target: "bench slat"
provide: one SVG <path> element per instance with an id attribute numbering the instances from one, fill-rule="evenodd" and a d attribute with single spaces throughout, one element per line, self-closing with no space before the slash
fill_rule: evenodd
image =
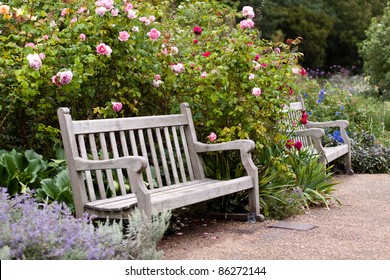
<path id="1" fill-rule="evenodd" d="M 159 128 L 165 127 L 181 125 L 187 125 L 188 121 L 185 115 L 178 114 L 176 115 L 148 116 L 140 117 L 119 118 L 111 119 L 80 120 L 73 121 L 73 128 L 74 134 L 83 134 L 98 133 L 116 131 L 124 131 L 150 128 L 161 127 Z"/>

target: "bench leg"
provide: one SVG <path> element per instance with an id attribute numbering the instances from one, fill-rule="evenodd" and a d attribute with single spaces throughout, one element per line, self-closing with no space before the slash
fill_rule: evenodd
<path id="1" fill-rule="evenodd" d="M 345 168 L 347 176 L 348 175 L 353 175 L 354 173 L 354 171 L 352 169 L 351 157 L 351 153 L 348 153 L 344 155 Z"/>
<path id="2" fill-rule="evenodd" d="M 258 186 L 256 186 L 256 188 L 249 191 L 249 213 L 248 217 L 251 216 L 251 217 L 254 216 L 256 220 L 261 222 L 265 220 L 265 218 L 261 213 L 260 215 L 260 210 L 259 195 Z"/>

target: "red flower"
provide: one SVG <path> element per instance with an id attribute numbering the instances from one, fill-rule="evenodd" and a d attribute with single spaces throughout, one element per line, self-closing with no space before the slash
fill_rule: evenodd
<path id="1" fill-rule="evenodd" d="M 259 60 L 260 56 L 261 55 L 257 54 L 256 55 L 254 59 L 254 61 L 258 62 L 257 61 Z"/>
<path id="2" fill-rule="evenodd" d="M 290 45 L 293 43 L 293 39 L 287 39 L 286 42 L 289 46 Z"/>
<path id="3" fill-rule="evenodd" d="M 307 118 L 303 118 L 302 116 L 301 120 L 300 120 L 303 125 L 307 124 L 308 120 Z"/>
<path id="4" fill-rule="evenodd" d="M 302 145 L 303 145 L 301 141 L 297 141 L 294 143 L 294 147 L 299 151 L 302 147 Z"/>
<path id="5" fill-rule="evenodd" d="M 304 76 L 308 73 L 307 72 L 304 67 L 303 69 L 302 67 L 300 75 L 301 74 L 303 76 Z"/>
<path id="6" fill-rule="evenodd" d="M 307 120 L 308 116 L 306 113 L 303 113 L 302 116 L 302 118 L 306 118 Z"/>
<path id="7" fill-rule="evenodd" d="M 289 95 L 293 95 L 294 91 L 292 87 L 290 87 L 289 90 Z"/>
<path id="8" fill-rule="evenodd" d="M 294 145 L 295 144 L 294 140 L 290 139 L 288 141 L 287 139 L 285 146 L 289 149 L 291 149 Z"/>
<path id="9" fill-rule="evenodd" d="M 196 35 L 200 35 L 202 32 L 202 28 L 198 26 L 195 26 L 193 30 L 193 31 Z"/>
<path id="10" fill-rule="evenodd" d="M 206 52 L 202 54 L 204 57 L 209 57 L 211 53 L 210 52 Z"/>
<path id="11" fill-rule="evenodd" d="M 198 43 L 198 40 L 194 39 L 193 43 L 196 44 Z"/>

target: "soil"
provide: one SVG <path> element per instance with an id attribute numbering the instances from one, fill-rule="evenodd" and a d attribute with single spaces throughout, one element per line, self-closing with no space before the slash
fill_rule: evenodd
<path id="1" fill-rule="evenodd" d="M 159 249 L 163 250 L 165 260 L 253 260 L 261 259 L 268 260 L 324 260 L 328 259 L 337 260 L 355 259 L 364 260 L 390 260 L 390 225 L 389 221 L 390 213 L 389 201 L 390 197 L 390 174 L 356 174 L 352 176 L 336 176 L 335 181 L 340 182 L 333 194 L 343 205 L 333 205 L 330 209 L 322 208 L 311 209 L 304 214 L 284 221 L 298 226 L 311 225 L 316 226 L 308 230 L 300 230 L 270 227 L 279 221 L 267 220 L 263 222 L 251 223 L 243 221 L 235 221 L 208 219 L 185 219 L 176 222 L 180 230 L 173 234 L 167 234 L 159 244 Z"/>

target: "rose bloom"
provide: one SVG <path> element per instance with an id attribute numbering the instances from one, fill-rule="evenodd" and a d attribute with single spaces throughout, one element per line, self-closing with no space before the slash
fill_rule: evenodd
<path id="1" fill-rule="evenodd" d="M 72 81 L 73 75 L 73 73 L 72 72 L 68 70 L 69 71 L 62 71 L 57 73 L 57 75 L 59 78 L 60 85 L 61 84 L 68 84 Z"/>
<path id="2" fill-rule="evenodd" d="M 104 0 L 102 1 L 104 6 L 107 10 L 109 10 L 113 8 L 114 1 L 112 0 Z"/>
<path id="3" fill-rule="evenodd" d="M 136 13 L 137 12 L 133 10 L 129 10 L 127 13 L 128 18 L 133 19 L 135 19 L 137 17 Z"/>
<path id="4" fill-rule="evenodd" d="M 43 38 L 43 40 L 48 40 L 49 38 L 49 36 L 48 35 L 44 35 Z"/>
<path id="5" fill-rule="evenodd" d="M 131 3 L 127 3 L 124 9 L 125 12 L 129 12 L 132 8 L 133 10 L 133 5 Z"/>
<path id="6" fill-rule="evenodd" d="M 155 80 L 160 80 L 161 78 L 162 77 L 158 74 L 157 73 L 154 77 Z"/>
<path id="7" fill-rule="evenodd" d="M 107 56 L 111 54 L 112 50 L 109 46 L 103 43 L 99 43 L 101 44 L 97 45 L 96 50 L 99 54 L 106 55 L 107 55 Z"/>
<path id="8" fill-rule="evenodd" d="M 255 75 L 251 73 L 249 76 L 249 80 L 251 80 L 255 78 Z"/>
<path id="9" fill-rule="evenodd" d="M 59 86 L 57 87 L 61 86 L 61 83 L 59 81 L 59 77 L 56 75 L 55 74 L 52 78 L 52 82 L 57 86 Z"/>
<path id="10" fill-rule="evenodd" d="M 249 28 L 253 28 L 254 26 L 254 22 L 250 19 L 245 19 L 247 20 L 242 20 L 240 23 L 240 28 L 242 29 Z"/>
<path id="11" fill-rule="evenodd" d="M 155 40 L 159 37 L 161 33 L 156 29 L 154 28 L 152 29 L 151 30 L 151 31 L 146 34 L 150 37 L 150 39 L 154 41 Z"/>
<path id="12" fill-rule="evenodd" d="M 255 87 L 255 88 L 252 89 L 252 94 L 255 96 L 260 96 L 262 92 L 260 88 Z"/>
<path id="13" fill-rule="evenodd" d="M 204 57 L 209 57 L 211 53 L 210 52 L 206 52 L 202 54 Z"/>
<path id="14" fill-rule="evenodd" d="M 198 40 L 194 39 L 193 43 L 196 44 L 198 43 Z"/>
<path id="15" fill-rule="evenodd" d="M 253 7 L 249 6 L 244 6 L 242 10 L 242 15 L 245 17 L 254 18 L 255 14 L 254 15 Z"/>
<path id="16" fill-rule="evenodd" d="M 63 17 L 68 13 L 68 9 L 66 8 L 64 8 L 61 12 L 61 16 L 63 16 Z"/>
<path id="17" fill-rule="evenodd" d="M 44 53 L 40 53 L 39 56 L 41 59 L 42 60 L 46 58 L 45 54 Z"/>
<path id="18" fill-rule="evenodd" d="M 114 8 L 114 9 L 111 10 L 112 17 L 113 16 L 115 17 L 118 16 L 119 12 L 119 10 Z"/>
<path id="19" fill-rule="evenodd" d="M 112 102 L 112 109 L 116 112 L 120 112 L 122 108 L 122 103 L 118 102 Z"/>
<path id="20" fill-rule="evenodd" d="M 108 10 L 104 7 L 99 7 L 95 9 L 95 13 L 101 16 L 104 16 L 107 11 Z"/>
<path id="21" fill-rule="evenodd" d="M 127 41 L 129 38 L 129 33 L 126 31 L 121 31 L 120 33 L 119 31 L 119 35 L 118 39 L 121 41 Z"/>
<path id="22" fill-rule="evenodd" d="M 153 79 L 153 86 L 155 87 L 159 87 L 161 83 L 162 85 L 163 81 L 155 79 L 154 81 Z"/>
<path id="23" fill-rule="evenodd" d="M 287 139 L 285 146 L 289 149 L 291 149 L 294 145 L 295 143 L 293 139 L 289 139 L 288 141 Z"/>
<path id="24" fill-rule="evenodd" d="M 77 18 L 72 18 L 70 22 L 71 23 L 73 23 L 77 21 Z"/>
<path id="25" fill-rule="evenodd" d="M 9 13 L 10 7 L 7 5 L 0 5 L 0 14 L 1 14 L 5 15 Z"/>
<path id="26" fill-rule="evenodd" d="M 30 47 L 34 48 L 35 46 L 35 44 L 33 43 L 26 43 L 24 47 Z"/>
<path id="27" fill-rule="evenodd" d="M 301 141 L 297 141 L 294 143 L 294 147 L 299 151 L 302 147 L 303 145 Z"/>
<path id="28" fill-rule="evenodd" d="M 80 14 L 87 10 L 85 7 L 80 7 L 76 12 L 76 13 Z"/>
<path id="29" fill-rule="evenodd" d="M 217 135 L 213 132 L 211 133 L 209 133 L 211 134 L 207 136 L 207 137 L 210 142 L 214 142 L 217 138 Z"/>
<path id="30" fill-rule="evenodd" d="M 34 69 L 35 70 L 39 70 L 42 65 L 42 62 L 40 56 L 37 54 L 28 54 L 27 57 L 27 59 L 29 62 L 30 67 Z"/>
<path id="31" fill-rule="evenodd" d="M 179 73 L 184 71 L 184 65 L 181 63 L 177 63 L 179 64 L 170 65 L 171 69 L 176 73 Z"/>
<path id="32" fill-rule="evenodd" d="M 197 26 L 196 25 L 193 29 L 193 31 L 196 35 L 200 35 L 202 32 L 203 31 L 201 27 Z"/>
<path id="33" fill-rule="evenodd" d="M 300 69 L 296 67 L 293 67 L 292 69 L 292 73 L 296 75 L 300 73 Z"/>
<path id="34" fill-rule="evenodd" d="M 82 33 L 80 35 L 80 39 L 83 41 L 87 40 L 86 39 L 86 35 Z"/>
<path id="35" fill-rule="evenodd" d="M 152 22 L 153 22 L 157 19 L 153 16 L 149 16 L 149 20 Z"/>
<path id="36" fill-rule="evenodd" d="M 139 27 L 138 26 L 134 26 L 132 29 L 133 32 L 139 32 Z"/>
<path id="37" fill-rule="evenodd" d="M 202 77 L 200 78 L 206 78 L 207 74 L 206 72 L 202 72 L 200 76 Z"/>

